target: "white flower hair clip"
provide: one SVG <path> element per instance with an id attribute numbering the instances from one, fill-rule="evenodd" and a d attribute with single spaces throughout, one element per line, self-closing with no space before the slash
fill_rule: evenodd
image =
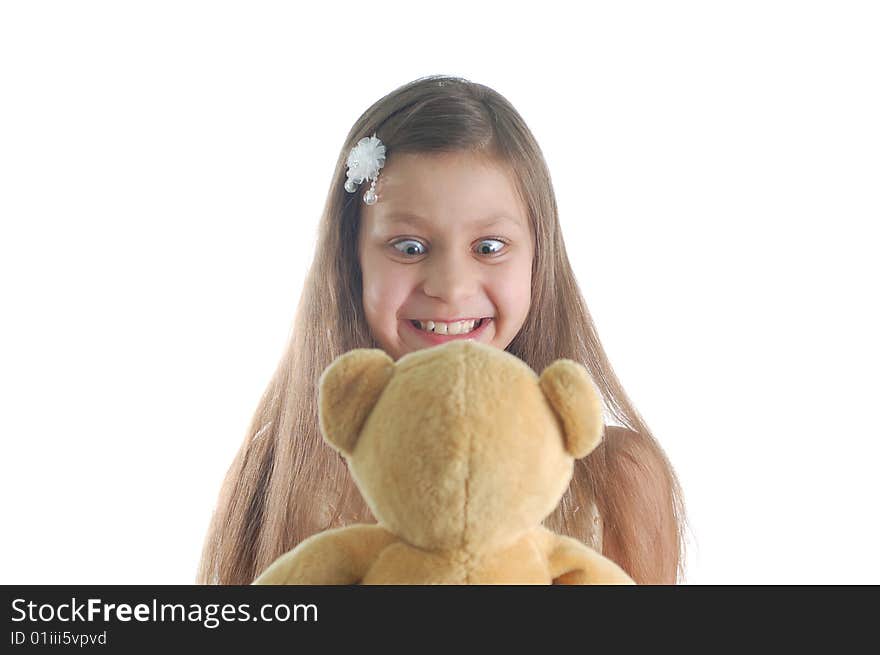
<path id="1" fill-rule="evenodd" d="M 363 138 L 358 141 L 357 145 L 353 147 L 347 159 L 347 180 L 345 184 L 345 190 L 353 194 L 365 178 L 372 181 L 370 188 L 363 196 L 365 204 L 372 205 L 377 201 L 375 189 L 379 171 L 385 164 L 385 155 L 386 149 L 379 138 L 374 133 L 372 136 Z"/>

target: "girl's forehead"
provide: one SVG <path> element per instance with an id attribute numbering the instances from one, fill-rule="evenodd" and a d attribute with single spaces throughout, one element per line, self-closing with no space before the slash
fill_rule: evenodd
<path id="1" fill-rule="evenodd" d="M 472 153 L 452 153 L 432 154 L 400 153 L 395 157 L 389 157 L 379 176 L 376 189 L 379 199 L 375 205 L 362 205 L 362 210 L 370 222 L 383 226 L 405 222 L 418 224 L 430 221 L 457 222 L 462 219 L 482 221 L 506 217 L 510 221 L 525 226 L 526 213 L 518 195 L 515 180 L 508 166 L 496 160 Z"/>

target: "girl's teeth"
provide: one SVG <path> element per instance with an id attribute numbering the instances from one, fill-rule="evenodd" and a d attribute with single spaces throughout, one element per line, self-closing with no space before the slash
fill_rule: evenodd
<path id="1" fill-rule="evenodd" d="M 440 322 L 427 321 L 423 323 L 416 321 L 419 325 L 420 329 L 438 334 L 449 335 L 453 335 L 464 334 L 470 332 L 475 328 L 478 321 L 462 321 L 448 324 Z"/>

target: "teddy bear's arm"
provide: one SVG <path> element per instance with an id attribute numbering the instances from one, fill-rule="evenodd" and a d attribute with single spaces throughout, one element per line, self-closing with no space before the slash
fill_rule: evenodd
<path id="1" fill-rule="evenodd" d="M 309 537 L 292 550 L 277 559 L 252 583 L 262 585 L 340 585 L 357 584 L 364 576 L 380 552 L 398 539 L 392 533 L 377 525 L 360 524 L 325 531 Z"/>
<path id="2" fill-rule="evenodd" d="M 632 585 L 636 584 L 620 566 L 593 549 L 572 538 L 555 535 L 550 544 L 548 562 L 552 579 L 554 584 L 580 585 L 593 584 L 605 585 L 612 584 L 623 584 Z"/>

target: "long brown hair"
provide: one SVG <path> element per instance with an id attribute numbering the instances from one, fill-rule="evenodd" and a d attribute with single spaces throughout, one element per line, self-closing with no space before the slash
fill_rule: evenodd
<path id="1" fill-rule="evenodd" d="M 547 166 L 536 140 L 514 107 L 493 89 L 457 77 L 429 76 L 406 84 L 377 101 L 354 124 L 341 149 L 321 219 L 315 256 L 307 275 L 287 347 L 259 403 L 241 447 L 226 476 L 207 536 L 197 579 L 199 583 L 248 584 L 276 558 L 315 532 L 356 522 L 375 522 L 340 456 L 322 442 L 317 415 L 317 382 L 323 370 L 338 356 L 353 348 L 379 348 L 368 329 L 362 304 L 362 280 L 357 251 L 361 193 L 349 194 L 344 188 L 347 154 L 360 138 L 376 134 L 385 145 L 387 158 L 398 152 L 437 153 L 455 151 L 483 152 L 510 166 L 528 211 L 535 244 L 532 274 L 532 302 L 524 326 L 507 348 L 539 373 L 557 358 L 569 358 L 584 364 L 594 378 L 608 412 L 621 426 L 608 426 L 603 444 L 576 466 L 570 488 L 544 526 L 589 543 L 595 530 L 586 509 L 594 502 L 604 525 L 603 553 L 621 565 L 638 583 L 678 583 L 684 572 L 685 516 L 680 485 L 666 456 L 620 385 L 606 356 L 568 260 L 558 219 L 556 200 Z"/>

